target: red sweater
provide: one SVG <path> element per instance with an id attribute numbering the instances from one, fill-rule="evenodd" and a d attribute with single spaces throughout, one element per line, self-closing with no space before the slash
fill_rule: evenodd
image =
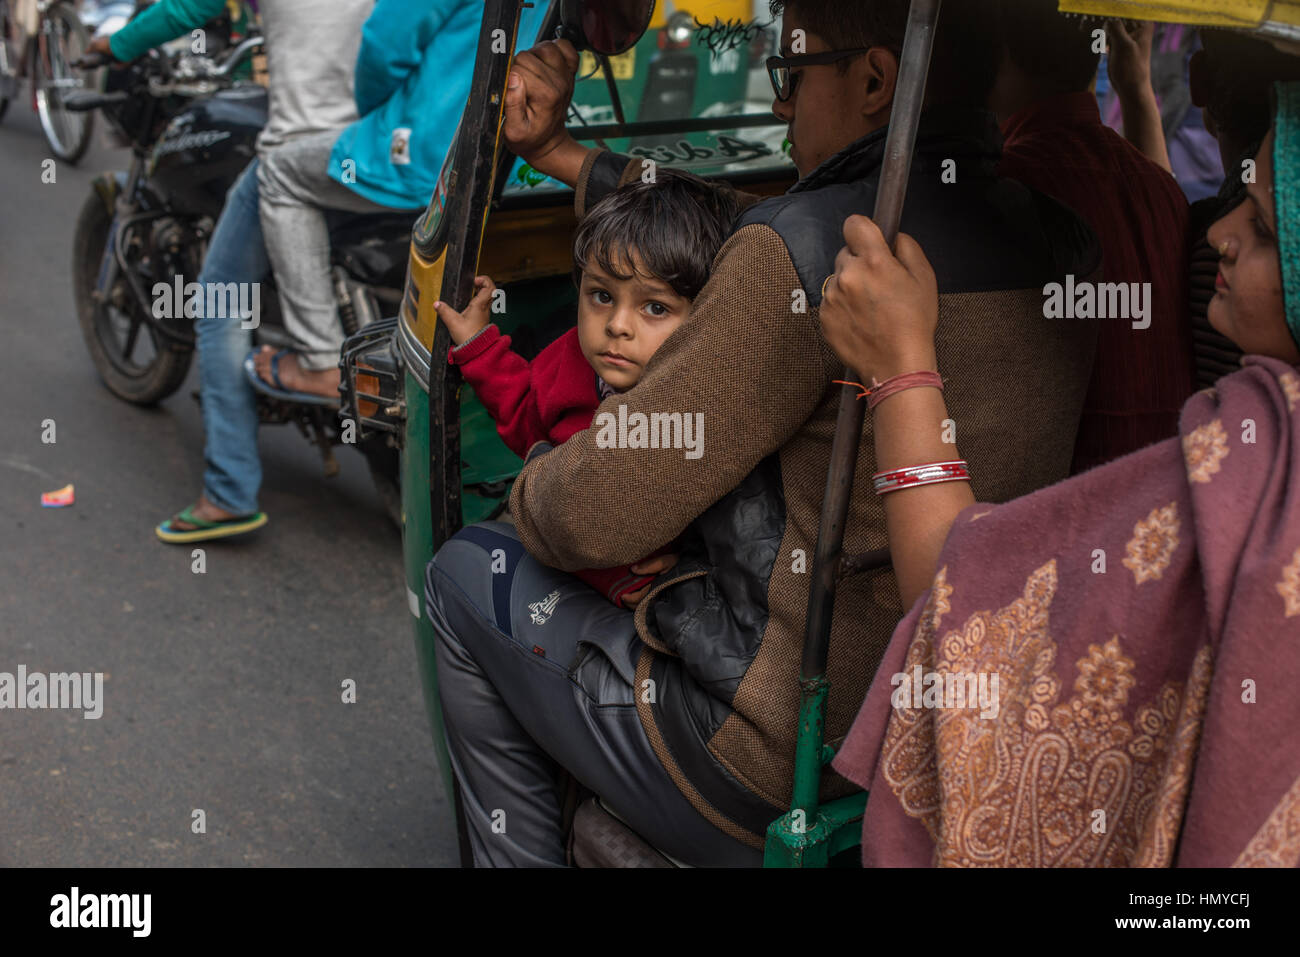
<path id="1" fill-rule="evenodd" d="M 558 445 L 589 426 L 601 399 L 598 377 L 583 355 L 575 327 L 543 349 L 531 363 L 510 349 L 511 340 L 493 324 L 460 346 L 449 349 L 448 362 L 461 368 L 462 374 L 498 426 L 497 431 L 507 446 L 522 458 L 539 440 Z M 573 573 L 621 607 L 623 596 L 648 584 L 654 576 L 637 576 L 628 565 L 614 568 L 585 570 Z"/>
<path id="2" fill-rule="evenodd" d="M 1188 203 L 1173 177 L 1101 122 L 1097 101 L 1089 91 L 1048 97 L 1015 114 L 1003 126 L 1005 141 L 1000 171 L 1073 208 L 1094 230 L 1102 246 L 1104 282 L 1151 282 L 1151 328 L 1135 329 L 1123 319 L 1102 319 L 1095 363 L 1076 442 L 1073 471 L 1077 473 L 1176 434 L 1179 412 L 1194 389 L 1190 325 L 1188 321 Z"/>

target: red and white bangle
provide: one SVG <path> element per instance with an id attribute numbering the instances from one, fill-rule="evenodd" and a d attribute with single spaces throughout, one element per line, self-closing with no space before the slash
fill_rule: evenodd
<path id="1" fill-rule="evenodd" d="M 967 462 L 963 460 L 953 460 L 878 472 L 873 475 L 873 482 L 876 493 L 880 495 L 906 488 L 951 481 L 970 481 Z"/>

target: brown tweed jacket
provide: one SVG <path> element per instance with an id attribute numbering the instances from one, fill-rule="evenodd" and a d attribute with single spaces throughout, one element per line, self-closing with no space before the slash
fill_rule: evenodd
<path id="1" fill-rule="evenodd" d="M 759 847 L 762 829 L 718 798 L 720 783 L 777 815 L 788 807 L 792 786 L 800 662 L 811 567 L 835 421 L 842 367 L 820 336 L 817 314 L 822 280 L 832 272 L 845 214 L 871 210 L 884 136 L 881 130 L 831 158 L 784 196 L 751 204 L 713 263 L 711 279 L 694 303 L 691 315 L 656 352 L 635 389 L 605 399 L 596 414 L 703 414 L 702 455 L 692 459 L 680 448 L 645 448 L 603 439 L 596 425 L 526 465 L 513 488 L 511 506 L 521 540 L 535 558 L 560 569 L 612 566 L 636 560 L 673 540 L 771 455 L 777 459 L 785 522 L 776 562 L 754 573 L 766 577 L 767 618 L 759 644 L 717 726 L 699 730 L 708 761 L 686 760 L 680 745 L 667 743 L 649 695 L 638 694 L 640 716 L 653 748 L 688 800 L 722 830 Z M 1044 319 L 1042 285 L 1072 271 L 1082 278 L 1095 272 L 1099 256 L 1091 234 L 1070 211 L 994 174 L 1000 142 L 990 118 L 979 114 L 923 122 L 902 227 L 923 244 L 941 282 L 938 358 L 957 441 L 970 464 L 976 498 L 999 503 L 1066 477 L 1098 329 L 1090 322 Z M 836 744 L 848 730 L 902 612 L 892 570 L 849 577 L 839 587 L 831 637 L 826 738 Z M 850 553 L 886 546 L 884 516 L 869 479 L 876 468 L 869 416 L 860 449 L 844 547 Z M 575 201 L 579 217 L 601 193 L 641 173 L 641 161 L 593 152 L 584 166 Z M 636 623 L 646 645 L 636 679 L 640 685 L 666 650 L 647 627 L 657 593 L 674 582 L 668 571 L 642 603 Z M 942 163 L 956 156 L 959 184 L 943 183 Z M 847 793 L 847 781 L 827 775 L 826 796 Z"/>

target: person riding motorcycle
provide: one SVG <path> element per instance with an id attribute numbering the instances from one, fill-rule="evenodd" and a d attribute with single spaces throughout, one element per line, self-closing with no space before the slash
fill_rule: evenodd
<path id="1" fill-rule="evenodd" d="M 212 237 L 199 284 L 260 283 L 275 268 L 277 279 L 313 301 L 321 298 L 309 285 L 315 267 L 322 294 L 329 290 L 328 239 L 321 211 L 326 207 L 373 211 L 418 207 L 428 198 L 469 86 L 480 14 L 473 0 L 440 0 L 432 5 L 408 0 L 380 0 L 362 28 L 369 0 L 266 0 L 261 9 L 270 77 L 270 118 L 258 142 L 258 155 L 232 187 Z M 257 316 L 227 313 L 219 316 L 200 315 L 196 323 L 205 432 L 205 484 L 197 502 L 159 524 L 155 533 L 165 542 L 181 544 L 242 534 L 266 524 L 267 516 L 256 507 L 262 469 L 257 449 L 257 401 L 243 370 Z M 213 0 L 163 0 L 110 39 L 109 52 L 117 59 L 132 59 L 167 39 L 202 25 L 222 8 Z M 279 219 L 264 235 L 258 188 L 269 182 L 278 201 L 288 207 L 288 226 Z M 332 333 L 285 322 L 310 348 Z M 382 125 L 399 120 L 410 147 L 405 155 L 393 152 L 394 133 Z M 317 309 L 311 320 L 338 325 L 332 302 L 328 315 Z M 354 62 L 365 73 L 354 104 L 352 90 Z M 280 238 L 283 247 L 268 250 L 267 234 Z M 464 63 L 464 71 L 446 71 L 449 63 Z M 333 151 L 334 159 L 326 187 L 326 163 Z M 435 89 L 433 62 L 441 72 Z M 282 300 L 288 318 L 294 305 Z M 276 372 L 267 356 L 262 367 Z M 442 109 L 426 109 L 430 99 Z"/>
<path id="2" fill-rule="evenodd" d="M 257 170 L 261 157 L 301 136 L 325 130 L 340 130 L 358 117 L 351 96 L 352 68 L 359 46 L 359 29 L 371 7 L 369 0 L 269 0 L 260 11 L 270 73 L 268 122 L 257 140 L 258 155 L 233 185 L 214 229 L 199 278 L 202 288 L 221 283 L 259 283 L 271 273 L 258 215 Z M 176 544 L 247 532 L 266 523 L 266 516 L 255 507 L 262 474 L 256 444 L 258 417 L 255 395 L 243 375 L 242 360 L 251 347 L 251 324 L 247 317 L 199 314 L 195 326 L 205 438 L 204 488 L 197 502 L 156 527 L 158 538 Z M 161 0 L 97 47 L 122 62 L 137 58 L 153 47 L 202 26 L 224 8 L 224 0 Z"/>

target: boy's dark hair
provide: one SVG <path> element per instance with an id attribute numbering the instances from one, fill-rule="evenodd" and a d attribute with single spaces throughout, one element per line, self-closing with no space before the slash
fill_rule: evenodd
<path id="1" fill-rule="evenodd" d="M 1104 20 L 1066 15 L 1058 12 L 1056 0 L 998 0 L 999 30 L 1010 61 L 1029 77 L 1051 87 L 1056 93 L 1079 92 L 1088 89 L 1097 72 L 1101 52 L 1093 52 L 1092 30 L 1104 27 Z"/>
<path id="2" fill-rule="evenodd" d="M 583 271 L 591 264 L 617 279 L 630 279 L 631 256 L 635 252 L 644 273 L 665 281 L 677 294 L 693 300 L 707 282 L 713 258 L 728 236 L 741 208 L 735 193 L 727 184 L 714 184 L 690 174 L 658 165 L 653 182 L 636 181 L 615 190 L 594 205 L 575 233 L 573 253 L 575 284 L 580 286 Z"/>
<path id="3" fill-rule="evenodd" d="M 935 35 L 926 94 L 927 104 L 984 107 L 995 81 L 998 64 L 997 16 L 991 0 L 952 0 L 942 6 Z M 769 0 L 769 12 L 774 19 L 788 9 L 797 15 L 800 25 L 838 49 L 880 46 L 900 57 L 911 0 Z M 842 59 L 835 66 L 845 72 L 851 61 Z"/>

